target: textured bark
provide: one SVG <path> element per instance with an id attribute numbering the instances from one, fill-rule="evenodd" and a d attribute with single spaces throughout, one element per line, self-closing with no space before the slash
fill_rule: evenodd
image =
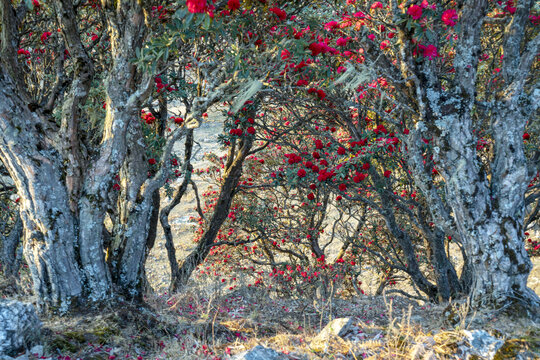
<path id="1" fill-rule="evenodd" d="M 62 115 L 60 133 L 63 157 L 67 160 L 66 165 L 66 185 L 70 195 L 70 205 L 73 212 L 77 211 L 77 202 L 79 198 L 82 182 L 83 167 L 79 133 L 79 125 L 82 109 L 88 95 L 94 74 L 93 64 L 87 53 L 79 35 L 76 20 L 76 13 L 72 1 L 60 0 L 54 2 L 56 16 L 61 27 L 62 33 L 69 52 L 75 61 L 74 77 L 69 91 L 64 97 L 62 107 Z"/>
<path id="2" fill-rule="evenodd" d="M 20 199 L 20 212 L 24 227 L 24 254 L 33 278 L 35 291 L 42 301 L 68 307 L 73 300 L 82 294 L 82 281 L 77 263 L 73 240 L 76 238 L 76 221 L 71 212 L 69 204 L 69 196 L 63 184 L 61 170 L 62 161 L 57 151 L 50 144 L 50 140 L 28 128 L 28 123 L 40 128 L 41 120 L 35 113 L 31 113 L 15 92 L 16 87 L 3 68 L 0 74 L 0 127 L 3 135 L 0 139 L 0 152 L 3 161 L 16 185 Z M 25 128 L 31 131 L 20 131 Z"/>
<path id="3" fill-rule="evenodd" d="M 130 297 L 138 297 L 142 294 L 143 276 L 143 267 L 145 259 L 150 220 L 153 211 L 153 196 L 145 198 L 141 192 L 142 186 L 148 176 L 148 164 L 145 158 L 145 149 L 144 145 L 133 140 L 142 138 L 142 122 L 132 122 L 126 139 L 133 145 L 127 150 L 127 154 L 124 164 L 120 170 L 121 190 L 118 200 L 118 217 L 115 222 L 114 235 L 110 251 L 112 256 L 110 262 L 114 280 L 121 288 L 124 293 Z"/>
<path id="4" fill-rule="evenodd" d="M 453 264 L 451 263 L 445 250 L 445 234 L 440 231 L 435 231 L 428 238 L 431 259 L 431 264 L 433 264 L 436 281 L 437 291 L 437 297 L 440 302 L 447 301 L 451 298 L 455 299 L 464 294 L 463 287 L 460 282 Z"/>
<path id="5" fill-rule="evenodd" d="M 58 90 L 46 101 L 41 101 L 43 108 L 28 102 L 24 87 L 24 77 L 13 76 L 21 73 L 17 63 L 18 25 L 21 19 L 15 15 L 10 1 L 1 1 L 2 18 L 8 26 L 2 26 L 2 46 L 0 54 L 0 156 L 16 186 L 20 199 L 20 212 L 24 230 L 24 254 L 33 278 L 35 291 L 41 304 L 66 310 L 77 301 L 99 301 L 109 298 L 113 292 L 113 278 L 123 293 L 132 295 L 138 292 L 149 232 L 148 225 L 152 210 L 152 195 L 158 187 L 155 183 L 149 196 L 136 196 L 143 191 L 148 169 L 132 166 L 137 161 L 147 166 L 141 155 L 135 161 L 127 149 L 141 150 L 142 136 L 139 129 L 129 134 L 130 124 L 138 124 L 141 105 L 151 90 L 151 78 L 142 76 L 131 62 L 146 36 L 145 14 L 136 0 L 123 0 L 116 5 L 111 3 L 104 4 L 104 18 L 108 21 L 113 59 L 106 82 L 107 108 L 102 141 L 98 149 L 89 156 L 82 147 L 79 123 L 93 77 L 93 64 L 82 44 L 76 20 L 78 16 L 71 1 L 57 0 L 51 3 L 74 66 L 71 82 L 65 95 L 60 97 Z M 122 249 L 116 249 L 116 265 L 112 276 L 104 255 L 104 242 L 107 232 L 104 225 L 106 211 L 115 207 L 116 194 L 111 190 L 120 169 L 125 169 L 131 176 L 134 170 L 142 172 L 131 177 L 125 189 L 130 192 L 118 204 L 122 220 L 119 233 L 113 235 L 115 239 L 121 239 Z M 50 118 L 53 107 L 62 110 L 60 127 Z M 57 78 L 61 81 L 64 62 L 57 62 Z"/>
<path id="6" fill-rule="evenodd" d="M 22 259 L 17 250 L 21 243 L 21 239 L 23 235 L 23 225 L 20 216 L 18 216 L 9 234 L 1 238 L 0 263 L 2 267 L 3 275 L 7 278 L 17 278 L 20 265 Z"/>
<path id="7" fill-rule="evenodd" d="M 461 28 L 454 64 L 456 72 L 456 79 L 451 90 L 443 90 L 436 75 L 428 65 L 422 67 L 417 86 L 421 117 L 408 143 L 413 150 L 422 137 L 434 136 L 434 159 L 445 182 L 446 201 L 452 210 L 458 235 L 467 257 L 471 273 L 471 296 L 473 305 L 500 307 L 509 303 L 519 303 L 538 312 L 539 298 L 525 285 L 532 266 L 524 248 L 522 236 L 525 210 L 524 196 L 529 181 L 522 137 L 527 119 L 534 110 L 531 106 L 531 97 L 524 92 L 524 86 L 532 61 L 533 53 L 537 53 L 540 40 L 536 37 L 517 60 L 513 57 L 518 54 L 523 33 L 517 23 L 524 23 L 532 2 L 520 2 L 517 13 L 505 33 L 505 62 L 508 67 L 504 72 L 506 82 L 490 110 L 494 157 L 490 166 L 491 174 L 477 156 L 473 112 L 476 98 L 478 57 L 480 50 L 480 34 L 482 23 L 477 20 L 485 17 L 488 1 L 473 1 L 464 3 Z M 441 208 L 434 196 L 430 197 L 426 180 L 421 177 L 420 172 L 414 171 L 415 180 L 426 194 L 434 216 L 441 227 L 446 229 L 450 227 L 442 211 L 434 211 Z M 421 166 L 418 159 L 410 159 L 417 167 Z M 507 51 L 511 52 L 506 60 Z"/>
<path id="8" fill-rule="evenodd" d="M 193 136 L 193 130 L 189 130 L 186 137 L 184 161 L 184 178 L 181 185 L 171 202 L 160 211 L 160 222 L 164 232 L 166 242 L 165 242 L 171 273 L 171 282 L 169 288 L 172 292 L 175 288 L 175 280 L 179 275 L 179 268 L 176 255 L 171 228 L 168 218 L 171 211 L 179 204 L 189 185 L 193 168 L 191 164 L 191 160 L 194 137 Z"/>

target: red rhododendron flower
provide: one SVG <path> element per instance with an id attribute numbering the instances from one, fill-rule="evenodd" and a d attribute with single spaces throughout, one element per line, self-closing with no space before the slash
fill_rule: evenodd
<path id="1" fill-rule="evenodd" d="M 313 193 L 309 193 L 307 196 L 307 197 L 309 200 L 313 200 L 315 199 L 315 195 Z"/>
<path id="2" fill-rule="evenodd" d="M 240 4 L 239 0 L 228 0 L 228 8 L 232 11 L 236 10 L 240 8 Z"/>
<path id="3" fill-rule="evenodd" d="M 207 4 L 206 0 L 186 0 L 186 4 L 189 12 L 194 13 L 202 13 L 206 12 L 207 8 Z"/>
<path id="4" fill-rule="evenodd" d="M 346 184 L 342 183 L 338 185 L 338 187 L 340 191 L 345 191 L 347 187 Z"/>
<path id="5" fill-rule="evenodd" d="M 153 165 L 157 163 L 155 159 L 154 158 L 150 158 L 148 161 L 150 165 Z"/>
<path id="6" fill-rule="evenodd" d="M 254 135 L 256 131 L 254 127 L 248 127 L 247 130 L 246 130 L 248 134 L 253 135 Z"/>
<path id="7" fill-rule="evenodd" d="M 270 8 L 269 11 L 275 14 L 282 21 L 286 19 L 287 15 L 285 11 L 277 7 L 272 7 L 274 8 Z"/>
<path id="8" fill-rule="evenodd" d="M 383 7 L 383 6 L 381 2 L 375 2 L 371 5 L 370 9 L 373 9 L 371 10 L 379 8 L 382 9 Z"/>
<path id="9" fill-rule="evenodd" d="M 345 148 L 340 146 L 337 150 L 337 153 L 340 155 L 344 155 L 346 153 L 346 149 Z"/>
<path id="10" fill-rule="evenodd" d="M 312 51 L 312 56 L 316 56 L 323 52 L 323 46 L 319 43 L 311 43 L 308 48 Z"/>
<path id="11" fill-rule="evenodd" d="M 517 10 L 515 6 L 514 5 L 514 1 L 512 0 L 510 0 L 506 2 L 505 10 L 509 12 L 510 14 L 514 14 L 516 11 Z"/>
<path id="12" fill-rule="evenodd" d="M 391 173 L 391 171 L 390 170 L 386 170 L 383 175 L 388 178 L 390 177 Z"/>
<path id="13" fill-rule="evenodd" d="M 44 42 L 48 39 L 48 37 L 52 35 L 52 33 L 50 32 L 45 32 L 41 35 L 40 39 L 43 43 Z"/>
<path id="14" fill-rule="evenodd" d="M 281 57 L 282 60 L 286 60 L 290 58 L 290 53 L 287 49 L 283 49 L 285 50 L 282 50 Z"/>
<path id="15" fill-rule="evenodd" d="M 529 140 L 530 139 L 530 135 L 528 133 L 524 133 L 523 135 L 523 139 L 525 140 Z"/>
<path id="16" fill-rule="evenodd" d="M 302 168 L 303 169 L 299 169 L 297 173 L 297 176 L 301 178 L 305 177 L 306 175 L 306 171 Z"/>
<path id="17" fill-rule="evenodd" d="M 30 56 L 30 52 L 27 50 L 23 49 L 19 49 L 17 52 L 18 55 L 23 55 Z"/>
<path id="18" fill-rule="evenodd" d="M 422 16 L 422 9 L 420 6 L 416 5 L 412 5 L 407 11 L 407 14 L 411 16 L 413 19 L 417 20 L 421 18 Z"/>
<path id="19" fill-rule="evenodd" d="M 455 9 L 449 9 L 445 11 L 444 11 L 442 15 L 442 20 L 447 26 L 451 26 L 452 27 L 456 25 L 456 21 L 454 21 L 458 19 L 458 17 L 457 13 Z"/>
<path id="20" fill-rule="evenodd" d="M 340 37 L 336 42 L 337 46 L 346 46 L 349 39 L 349 38 Z"/>
<path id="21" fill-rule="evenodd" d="M 324 26 L 325 29 L 329 31 L 339 28 L 339 23 L 336 21 L 333 21 L 326 23 Z"/>
<path id="22" fill-rule="evenodd" d="M 432 60 L 433 57 L 435 57 L 439 56 L 436 46 L 429 44 L 431 45 L 426 46 L 423 51 L 423 55 L 424 57 L 430 59 L 428 60 Z"/>

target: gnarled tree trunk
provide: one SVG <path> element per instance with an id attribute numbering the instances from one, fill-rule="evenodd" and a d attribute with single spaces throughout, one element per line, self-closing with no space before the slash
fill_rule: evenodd
<path id="1" fill-rule="evenodd" d="M 81 42 L 76 12 L 71 1 L 55 0 L 52 5 L 60 26 L 65 44 L 72 57 L 75 69 L 71 85 L 63 96 L 56 94 L 51 98 L 62 111 L 60 127 L 50 116 L 50 107 L 46 111 L 37 105 L 30 107 L 23 77 L 14 79 L 13 74 L 18 74 L 17 51 L 18 36 L 16 18 L 10 17 L 13 12 L 11 1 L 2 1 L 0 9 L 3 18 L 10 23 L 2 27 L 0 74 L 0 156 L 14 182 L 20 198 L 20 212 L 24 230 L 24 255 L 32 274 L 35 292 L 42 304 L 63 311 L 78 303 L 108 299 L 117 288 L 129 297 L 138 295 L 149 230 L 148 221 L 152 212 L 152 197 L 146 193 L 147 166 L 141 146 L 140 110 L 151 89 L 151 78 L 140 74 L 131 60 L 135 57 L 135 51 L 142 46 L 146 33 L 145 15 L 138 0 L 122 0 L 118 5 L 105 3 L 103 10 L 108 23 L 112 62 L 106 82 L 107 107 L 102 140 L 98 150 L 90 154 L 83 149 L 79 123 L 94 74 L 91 60 Z M 104 249 L 105 219 L 106 210 L 117 205 L 121 219 L 113 238 L 121 240 L 114 250 L 116 263 L 110 268 L 106 261 Z M 128 177 L 124 196 L 118 197 L 113 188 L 116 176 L 123 171 Z M 156 181 L 151 187 L 153 193 L 158 185 Z"/>

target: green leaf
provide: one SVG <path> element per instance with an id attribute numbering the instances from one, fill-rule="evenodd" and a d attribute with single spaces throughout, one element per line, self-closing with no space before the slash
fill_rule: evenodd
<path id="1" fill-rule="evenodd" d="M 204 30 L 209 30 L 212 23 L 212 18 L 211 20 L 210 16 L 205 16 L 203 26 L 202 26 Z"/>
<path id="2" fill-rule="evenodd" d="M 169 55 L 169 48 L 167 47 L 166 46 L 164 52 L 163 57 L 163 61 L 166 62 L 167 62 Z"/>
<path id="3" fill-rule="evenodd" d="M 185 16 L 187 13 L 186 9 L 184 8 L 180 8 L 182 9 L 177 10 L 173 16 L 174 19 L 182 20 Z"/>
<path id="4" fill-rule="evenodd" d="M 194 15 L 193 13 L 189 13 L 189 14 L 185 19 L 183 23 L 183 30 L 187 30 L 191 23 L 193 19 Z"/>
<path id="5" fill-rule="evenodd" d="M 34 6 L 31 0 L 25 0 L 25 4 L 28 8 L 28 9 L 32 11 L 34 8 Z"/>

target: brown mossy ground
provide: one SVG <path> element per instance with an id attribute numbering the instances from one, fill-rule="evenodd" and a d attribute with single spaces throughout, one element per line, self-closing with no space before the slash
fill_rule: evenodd
<path id="1" fill-rule="evenodd" d="M 128 354 L 132 360 L 142 355 L 145 360 L 148 354 L 156 352 L 159 348 L 159 343 L 156 339 L 167 338 L 176 326 L 162 319 L 150 307 L 119 303 L 112 306 L 103 306 L 98 309 L 84 310 L 79 309 L 76 313 L 72 313 L 68 315 L 43 317 L 43 342 L 46 354 L 55 358 L 59 356 L 67 356 L 71 359 L 107 359 L 124 357 Z"/>
<path id="2" fill-rule="evenodd" d="M 42 318 L 44 325 L 43 340 L 47 355 L 54 358 L 71 359 L 224 359 L 260 344 L 288 354 L 291 359 L 410 359 L 416 344 L 434 342 L 432 348 L 437 359 L 455 359 L 458 347 L 464 343 L 463 329 L 484 329 L 493 336 L 505 340 L 495 359 L 540 359 L 540 330 L 537 324 L 526 318 L 512 318 L 490 312 L 481 313 L 472 311 L 465 302 L 455 302 L 450 305 L 422 304 L 400 297 L 367 297 L 321 301 L 273 298 L 267 291 L 251 288 L 204 297 L 200 289 L 192 288 L 172 297 L 148 296 L 145 305 L 117 304 L 66 316 Z M 315 337 L 331 318 L 353 317 L 355 325 L 352 332 L 343 339 L 336 337 L 318 343 Z"/>

